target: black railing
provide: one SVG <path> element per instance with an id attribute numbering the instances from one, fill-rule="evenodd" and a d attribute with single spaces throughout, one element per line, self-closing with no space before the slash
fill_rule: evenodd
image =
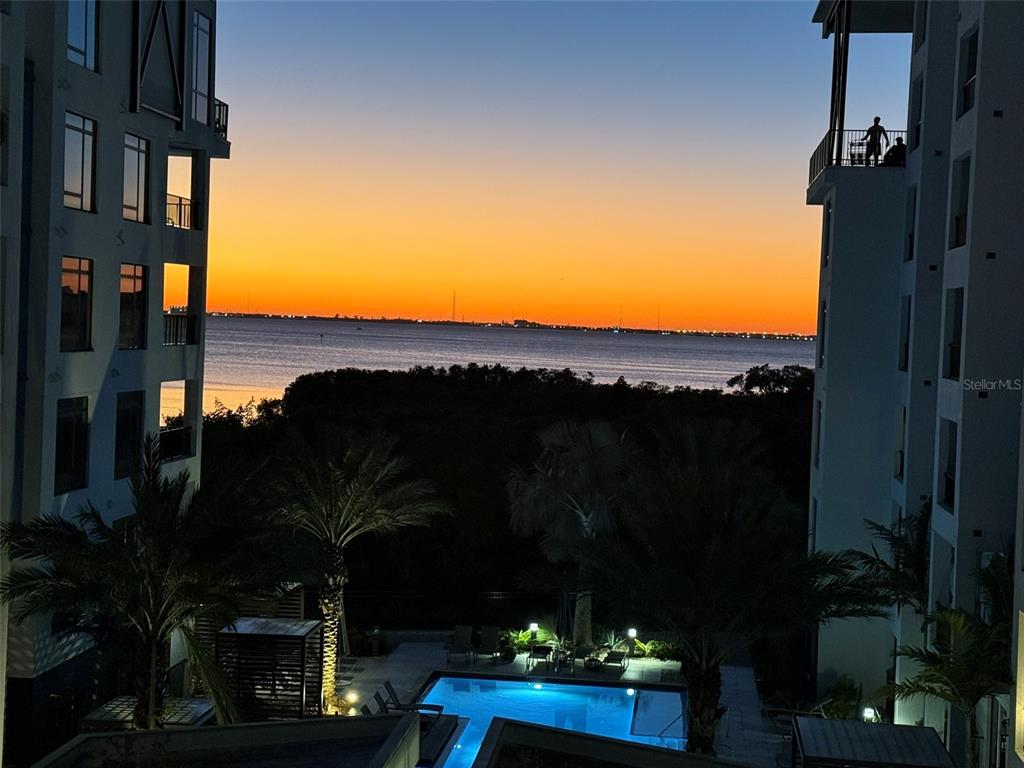
<path id="1" fill-rule="evenodd" d="M 166 224 L 175 228 L 192 229 L 192 202 L 190 199 L 175 195 L 167 194 Z"/>
<path id="2" fill-rule="evenodd" d="M 161 461 L 170 461 L 192 456 L 191 427 L 184 426 L 161 429 L 159 433 L 159 453 Z"/>
<path id="3" fill-rule="evenodd" d="M 228 125 L 229 105 L 215 98 L 213 101 L 213 126 L 215 134 L 226 140 L 228 135 Z"/>
<path id="4" fill-rule="evenodd" d="M 196 330 L 197 324 L 195 315 L 172 313 L 165 313 L 163 317 L 164 333 L 164 346 L 170 346 L 191 345 L 196 343 L 197 334 Z"/>
<path id="5" fill-rule="evenodd" d="M 809 183 L 812 183 L 825 168 L 833 166 L 884 166 L 899 167 L 905 164 L 906 143 L 907 135 L 906 131 L 887 131 L 888 144 L 883 140 L 877 148 L 868 145 L 866 130 L 829 130 L 811 156 L 809 166 Z M 901 139 L 904 147 L 903 152 L 890 155 L 889 160 L 884 159 L 887 151 L 897 145 L 897 138 Z"/>

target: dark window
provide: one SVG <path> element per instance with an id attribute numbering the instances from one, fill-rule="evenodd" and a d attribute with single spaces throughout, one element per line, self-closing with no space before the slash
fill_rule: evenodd
<path id="1" fill-rule="evenodd" d="M 814 418 L 815 426 L 814 449 L 813 462 L 815 467 L 818 467 L 820 463 L 822 424 L 822 418 L 823 412 L 821 400 L 816 401 Z"/>
<path id="2" fill-rule="evenodd" d="M 148 154 L 149 142 L 132 134 L 125 133 L 123 181 L 123 219 L 145 223 L 148 219 L 147 193 L 148 187 Z"/>
<path id="3" fill-rule="evenodd" d="M 64 168 L 64 203 L 66 207 L 89 211 L 94 211 L 93 201 L 95 156 L 95 121 L 71 112 L 65 112 Z"/>
<path id="4" fill-rule="evenodd" d="M 67 59 L 88 69 L 95 70 L 96 40 L 96 0 L 68 0 L 67 7 L 68 14 L 67 33 Z"/>
<path id="5" fill-rule="evenodd" d="M 917 191 L 916 187 L 912 187 L 908 189 L 906 208 L 906 234 L 904 258 L 904 262 L 913 260 L 915 253 L 916 215 Z"/>
<path id="6" fill-rule="evenodd" d="M 823 268 L 829 264 L 831 253 L 832 204 L 832 201 L 830 197 L 825 203 L 823 215 L 822 240 L 822 262 Z"/>
<path id="7" fill-rule="evenodd" d="M 923 78 L 919 77 L 913 83 L 911 87 L 909 151 L 912 151 L 920 145 L 921 139 L 923 104 Z"/>
<path id="8" fill-rule="evenodd" d="M 821 304 L 817 340 L 817 354 L 818 367 L 823 367 L 825 359 L 826 345 L 825 341 L 827 329 L 827 302 L 823 301 Z"/>
<path id="9" fill-rule="evenodd" d="M 192 35 L 193 52 L 192 63 L 192 113 L 195 120 L 204 124 L 209 124 L 210 80 L 211 26 L 210 19 L 198 12 L 194 12 L 193 16 Z"/>
<path id="10" fill-rule="evenodd" d="M 959 96 L 958 115 L 962 115 L 970 111 L 974 106 L 976 99 L 978 44 L 978 31 L 976 30 L 961 39 L 959 62 Z"/>
<path id="11" fill-rule="evenodd" d="M 60 351 L 66 352 L 87 350 L 91 348 L 92 272 L 92 260 L 74 257 L 62 257 Z"/>
<path id="12" fill-rule="evenodd" d="M 808 531 L 808 551 L 814 551 L 816 546 L 816 531 L 818 512 L 818 502 L 817 498 L 812 498 L 811 510 Z"/>
<path id="13" fill-rule="evenodd" d="M 10 84 L 10 71 L 8 65 L 0 65 L 0 185 L 6 186 L 8 182 L 8 169 L 10 118 L 9 100 Z"/>
<path id="14" fill-rule="evenodd" d="M 146 314 L 147 310 L 145 276 L 146 272 L 145 267 L 137 264 L 122 263 L 120 275 L 120 309 L 119 348 L 124 349 L 140 349 L 146 347 Z"/>
<path id="15" fill-rule="evenodd" d="M 946 290 L 945 325 L 945 336 L 943 370 L 943 376 L 948 379 L 959 380 L 961 376 L 961 342 L 963 330 L 964 288 L 960 287 Z"/>
<path id="16" fill-rule="evenodd" d="M 87 483 L 88 449 L 88 400 L 85 396 L 58 400 L 57 407 L 54 476 L 54 493 L 59 494 L 85 487 Z"/>
<path id="17" fill-rule="evenodd" d="M 955 506 L 957 478 L 956 474 L 958 427 L 956 422 L 945 419 L 940 419 L 940 461 L 939 496 L 941 505 L 951 512 Z"/>
<path id="18" fill-rule="evenodd" d="M 115 433 L 115 449 L 114 478 L 118 479 L 130 476 L 140 465 L 144 431 L 144 391 L 132 391 L 118 393 Z"/>
<path id="19" fill-rule="evenodd" d="M 901 371 L 907 371 L 909 367 L 909 357 L 912 299 L 910 295 L 901 297 L 898 360 L 898 369 Z"/>
<path id="20" fill-rule="evenodd" d="M 970 187 L 971 159 L 969 155 L 958 160 L 954 163 L 951 195 L 950 216 L 949 247 L 954 248 L 966 245 L 967 235 L 968 214 L 970 199 Z"/>
<path id="21" fill-rule="evenodd" d="M 894 477 L 900 481 L 904 478 L 906 436 L 906 422 L 907 412 L 904 406 L 897 407 L 896 428 L 896 447 L 894 465 Z"/>

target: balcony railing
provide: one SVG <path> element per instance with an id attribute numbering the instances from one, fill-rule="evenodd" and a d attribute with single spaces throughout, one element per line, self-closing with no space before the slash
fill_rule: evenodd
<path id="1" fill-rule="evenodd" d="M 164 335 L 163 345 L 170 346 L 192 345 L 196 343 L 196 316 L 176 313 L 165 313 L 163 317 Z"/>
<path id="2" fill-rule="evenodd" d="M 171 227 L 187 229 L 192 229 L 192 202 L 190 199 L 175 195 L 167 194 L 166 224 Z"/>
<path id="3" fill-rule="evenodd" d="M 873 146 L 870 156 L 865 130 L 829 130 L 811 156 L 809 166 L 809 183 L 812 183 L 825 168 L 833 166 L 857 166 L 866 167 L 879 165 L 900 166 L 905 164 L 906 143 L 907 135 L 906 131 L 887 131 L 889 144 L 882 143 L 875 152 Z M 896 144 L 896 138 L 901 138 L 904 146 L 903 155 L 885 161 L 885 153 Z"/>
<path id="4" fill-rule="evenodd" d="M 159 433 L 159 452 L 161 461 L 171 461 L 192 456 L 191 427 L 183 426 L 161 429 Z"/>
<path id="5" fill-rule="evenodd" d="M 228 133 L 228 125 L 229 105 L 215 98 L 213 101 L 213 123 L 214 133 L 227 141 Z"/>

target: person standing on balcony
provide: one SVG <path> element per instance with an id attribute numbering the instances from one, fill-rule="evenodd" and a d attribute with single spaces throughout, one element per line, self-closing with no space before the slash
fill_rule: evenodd
<path id="1" fill-rule="evenodd" d="M 890 144 L 886 130 L 880 123 L 880 117 L 876 116 L 873 121 L 873 125 L 868 128 L 863 140 L 866 142 L 865 165 L 872 165 L 872 158 L 877 167 L 879 158 L 881 154 L 881 142 L 884 138 L 887 149 Z"/>

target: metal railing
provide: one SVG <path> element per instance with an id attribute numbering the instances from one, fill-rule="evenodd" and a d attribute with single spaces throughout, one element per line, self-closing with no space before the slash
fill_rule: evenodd
<path id="1" fill-rule="evenodd" d="M 226 140 L 228 135 L 228 127 L 229 105 L 215 98 L 213 100 L 213 126 L 215 134 Z"/>
<path id="2" fill-rule="evenodd" d="M 190 199 L 167 193 L 166 225 L 177 228 L 188 229 L 192 229 L 192 202 Z"/>
<path id="3" fill-rule="evenodd" d="M 809 164 L 809 183 L 813 182 L 828 166 L 857 166 L 866 167 L 879 165 L 902 166 L 905 162 L 907 131 L 887 131 L 888 145 L 883 140 L 878 148 L 870 147 L 871 151 L 869 156 L 869 148 L 865 130 L 829 130 L 812 154 Z M 904 146 L 903 157 L 885 161 L 885 154 L 890 148 L 896 146 L 896 138 L 902 138 Z"/>
<path id="4" fill-rule="evenodd" d="M 196 343 L 196 316 L 176 313 L 164 313 L 163 318 L 164 336 L 163 345 L 170 346 L 192 345 Z"/>
<path id="5" fill-rule="evenodd" d="M 163 428 L 159 433 L 159 452 L 161 461 L 169 461 L 192 456 L 191 426 Z"/>

